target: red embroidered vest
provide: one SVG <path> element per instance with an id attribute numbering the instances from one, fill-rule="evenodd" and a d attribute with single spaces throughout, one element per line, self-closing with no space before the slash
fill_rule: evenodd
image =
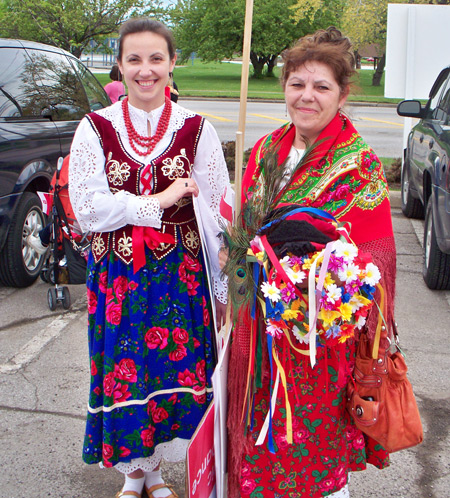
<path id="1" fill-rule="evenodd" d="M 149 165 L 136 161 L 125 151 L 119 135 L 109 121 L 95 113 L 91 113 L 87 116 L 100 140 L 106 160 L 105 170 L 110 190 L 114 193 L 122 190 L 141 196 L 140 183 L 150 170 L 153 181 L 152 194 L 162 192 L 177 178 L 187 178 L 191 177 L 198 142 L 203 125 L 203 118 L 197 115 L 186 119 L 184 126 L 173 134 L 172 140 L 164 152 L 152 160 Z M 193 207 L 192 197 L 182 198 L 173 206 L 164 210 L 160 232 L 171 234 L 175 240 L 174 244 L 162 243 L 151 251 L 159 261 L 176 247 L 179 233 L 184 248 L 196 257 L 200 248 L 200 238 Z M 112 232 L 98 232 L 93 235 L 92 242 L 92 251 L 95 262 L 99 262 L 109 251 L 113 251 L 126 265 L 133 262 L 132 226 L 128 225 Z"/>

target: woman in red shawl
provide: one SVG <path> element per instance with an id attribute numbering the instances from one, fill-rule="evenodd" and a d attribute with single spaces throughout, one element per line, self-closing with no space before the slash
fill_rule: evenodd
<path id="1" fill-rule="evenodd" d="M 291 122 L 259 140 L 253 149 L 243 181 L 243 203 L 258 192 L 266 153 L 277 151 L 278 163 L 293 171 L 308 147 L 313 144 L 313 150 L 302 166 L 291 175 L 288 188 L 278 200 L 280 204 L 291 203 L 323 210 L 331 214 L 341 223 L 346 223 L 352 239 L 361 252 L 369 253 L 380 270 L 387 299 L 386 320 L 393 315 L 396 258 L 387 185 L 381 163 L 370 147 L 366 144 L 342 110 L 348 95 L 350 79 L 355 74 L 353 52 L 350 41 L 334 27 L 304 38 L 283 54 L 284 63 L 281 81 Z M 240 310 L 239 324 L 234 330 L 229 376 L 229 498 L 244 497 L 348 497 L 348 475 L 350 471 L 363 470 L 369 461 L 381 469 L 389 464 L 389 456 L 380 445 L 364 436 L 354 425 L 345 408 L 345 391 L 353 369 L 356 339 L 348 340 L 338 352 L 331 347 L 318 347 L 315 367 L 293 349 L 284 350 L 284 356 L 288 395 L 292 409 L 293 443 L 289 444 L 286 439 L 286 417 L 283 388 L 279 386 L 272 422 L 274 448 L 269 449 L 267 438 L 263 444 L 255 445 L 268 411 L 270 396 L 270 371 L 267 358 L 262 360 L 263 372 L 262 387 L 256 390 L 253 406 L 252 425 L 245 429 L 242 412 L 246 402 L 245 381 L 250 354 L 250 336 L 246 312 Z M 365 332 L 373 336 L 376 324 L 376 312 L 367 318 Z M 281 342 L 277 346 L 281 352 L 285 346 Z"/>

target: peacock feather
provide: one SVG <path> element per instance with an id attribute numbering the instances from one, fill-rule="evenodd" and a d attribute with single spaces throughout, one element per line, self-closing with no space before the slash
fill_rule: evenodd
<path id="1" fill-rule="evenodd" d="M 253 265 L 254 259 L 246 257 L 251 242 L 265 224 L 276 222 L 284 213 L 283 209 L 276 209 L 279 200 L 290 187 L 292 178 L 294 178 L 298 171 L 314 158 L 314 151 L 319 143 L 307 148 L 303 157 L 293 169 L 287 168 L 287 161 L 279 164 L 277 149 L 271 149 L 266 152 L 260 163 L 260 176 L 257 189 L 250 195 L 246 194 L 240 215 L 233 226 L 223 227 L 222 237 L 224 245 L 228 248 L 228 260 L 222 272 L 228 277 L 228 290 L 234 312 L 235 319 L 240 308 L 248 304 L 254 297 L 257 287 L 254 280 L 259 278 L 259 273 L 254 274 L 254 271 L 260 272 L 260 265 Z"/>

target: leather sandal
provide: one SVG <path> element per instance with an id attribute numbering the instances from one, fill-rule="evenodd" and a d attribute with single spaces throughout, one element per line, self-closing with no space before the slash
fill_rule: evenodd
<path id="1" fill-rule="evenodd" d="M 139 498 L 141 498 L 142 495 L 134 491 L 125 491 L 121 490 L 116 494 L 115 498 L 119 498 L 133 496 Z"/>
<path id="2" fill-rule="evenodd" d="M 172 485 L 164 483 L 160 483 L 162 484 L 157 484 L 149 488 L 145 487 L 146 492 L 148 496 L 148 498 L 154 498 L 153 492 L 159 489 L 165 488 L 169 489 L 170 492 L 171 490 L 171 494 L 163 498 L 179 498 L 172 486 Z"/>

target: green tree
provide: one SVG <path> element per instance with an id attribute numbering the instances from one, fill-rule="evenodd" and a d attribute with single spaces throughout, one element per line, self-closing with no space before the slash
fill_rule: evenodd
<path id="1" fill-rule="evenodd" d="M 255 77 L 262 77 L 263 69 L 267 64 L 267 74 L 272 76 L 278 55 L 295 40 L 321 27 L 326 27 L 331 24 L 335 24 L 339 10 L 335 6 L 344 0 L 258 0 L 255 4 L 253 13 L 252 34 L 250 57 Z M 242 53 L 245 15 L 245 0 L 231 0 L 221 3 L 216 0 L 179 0 L 176 6 L 169 13 L 175 28 L 177 46 L 182 50 L 182 60 L 185 60 L 194 52 L 205 61 L 219 61 Z"/>
<path id="2" fill-rule="evenodd" d="M 37 41 L 57 46 L 66 50 L 79 57 L 91 40 L 95 40 L 100 44 L 107 35 L 117 32 L 118 27 L 124 20 L 138 11 L 142 6 L 142 0 L 63 0 L 59 1 L 51 0 L 0 0 L 0 35 L 4 37 L 14 37 Z"/>
<path id="3" fill-rule="evenodd" d="M 441 4 L 449 4 L 450 0 L 347 0 L 342 21 L 342 26 L 345 32 L 351 39 L 356 50 L 358 50 L 365 45 L 374 43 L 378 45 L 382 54 L 372 79 L 372 86 L 380 86 L 385 64 L 385 56 L 387 29 L 387 17 L 388 3 Z"/>

